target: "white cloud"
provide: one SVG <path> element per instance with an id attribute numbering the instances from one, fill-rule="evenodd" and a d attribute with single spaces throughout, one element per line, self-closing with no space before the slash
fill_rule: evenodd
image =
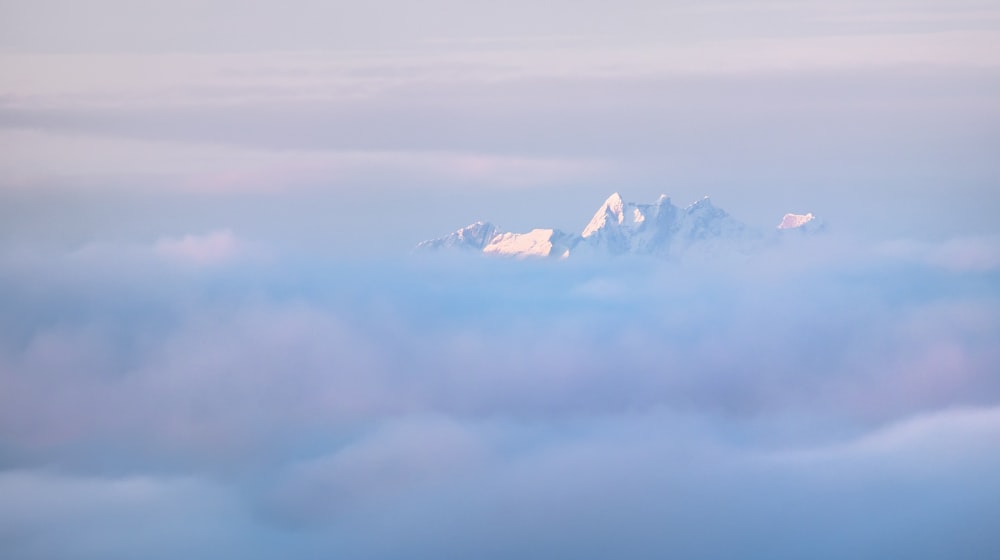
<path id="1" fill-rule="evenodd" d="M 879 247 L 877 252 L 882 255 L 914 261 L 955 271 L 990 271 L 1000 268 L 1000 237 L 995 236 L 962 237 L 934 243 L 900 240 L 884 243 Z"/>
<path id="2" fill-rule="evenodd" d="M 981 408 L 954 408 L 920 414 L 895 422 L 847 442 L 822 447 L 781 452 L 765 456 L 767 461 L 773 461 L 776 465 L 799 466 L 810 466 L 825 470 L 841 466 L 864 469 L 866 463 L 878 464 L 885 469 L 903 472 L 919 473 L 926 476 L 945 469 L 968 464 L 1000 464 L 1000 407 Z"/>
<path id="3" fill-rule="evenodd" d="M 238 257 L 245 253 L 245 247 L 230 230 L 219 230 L 202 235 L 189 234 L 176 238 L 162 238 L 154 245 L 154 252 L 162 258 L 178 262 L 184 262 L 202 265 L 209 265 L 223 263 Z"/>

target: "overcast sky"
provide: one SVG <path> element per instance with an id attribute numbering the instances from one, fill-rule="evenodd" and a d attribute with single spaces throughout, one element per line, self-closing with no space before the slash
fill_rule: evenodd
<path id="1" fill-rule="evenodd" d="M 157 237 L 235 228 L 238 232 L 336 252 L 392 254 L 477 219 L 489 219 L 516 231 L 544 225 L 579 231 L 602 200 L 616 189 L 628 200 L 649 201 L 664 192 L 682 204 L 710 194 L 718 205 L 753 225 L 772 227 L 785 212 L 815 212 L 842 229 L 863 235 L 933 239 L 994 232 L 998 193 L 1000 129 L 1000 10 L 990 1 L 742 2 L 397 1 L 359 2 L 132 1 L 4 0 L 0 5 L 0 188 L 6 210 L 0 235 L 70 243 L 97 238 Z M 344 243 L 347 232 L 365 227 L 365 239 Z M 50 215 L 60 230 L 27 216 Z"/>

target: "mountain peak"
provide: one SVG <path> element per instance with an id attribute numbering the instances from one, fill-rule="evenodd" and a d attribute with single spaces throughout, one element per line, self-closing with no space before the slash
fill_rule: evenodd
<path id="1" fill-rule="evenodd" d="M 811 212 L 803 215 L 791 213 L 786 213 L 777 227 L 778 230 L 787 229 L 792 229 L 799 228 L 812 221 L 816 218 Z"/>
<path id="2" fill-rule="evenodd" d="M 581 236 L 585 238 L 589 237 L 607 225 L 609 218 L 615 223 L 621 224 L 625 221 L 624 209 L 625 203 L 618 192 L 615 192 L 607 198 L 584 229 Z"/>
<path id="3" fill-rule="evenodd" d="M 623 200 L 618 192 L 614 192 L 605 200 L 604 206 L 611 207 L 615 206 L 619 206 L 619 207 L 623 204 Z"/>
<path id="4" fill-rule="evenodd" d="M 557 230 L 536 228 L 527 233 L 505 233 L 498 235 L 481 250 L 486 254 L 519 258 L 538 257 L 567 258 L 574 243 L 574 237 Z"/>
<path id="5" fill-rule="evenodd" d="M 459 229 L 444 237 L 419 243 L 414 250 L 421 251 L 435 250 L 445 248 L 457 248 L 481 251 L 499 232 L 499 228 L 490 222 L 484 221 L 478 221 Z"/>
<path id="6" fill-rule="evenodd" d="M 700 208 L 713 208 L 715 207 L 711 200 L 707 195 L 694 202 L 687 207 L 686 206 L 686 210 L 692 210 Z"/>

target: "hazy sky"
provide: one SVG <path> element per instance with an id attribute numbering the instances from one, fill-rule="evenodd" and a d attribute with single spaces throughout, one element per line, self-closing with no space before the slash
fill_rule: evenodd
<path id="1" fill-rule="evenodd" d="M 847 231 L 886 238 L 905 236 L 935 238 L 995 231 L 994 211 L 1000 204 L 997 147 L 1000 143 L 1000 9 L 989 1 L 741 2 L 503 2 L 137 1 L 4 0 L 0 5 L 0 184 L 5 204 L 3 234 L 68 239 L 197 233 L 226 228 L 338 251 L 396 253 L 418 241 L 485 217 L 513 230 L 548 225 L 578 231 L 607 194 L 618 189 L 628 200 L 647 201 L 664 192 L 682 204 L 707 195 L 745 221 L 770 228 L 786 211 L 813 211 Z M 25 216 L 46 212 L 62 223 L 64 238 Z M 343 236 L 363 226 L 368 239 L 345 244 Z"/>
<path id="2" fill-rule="evenodd" d="M 1000 221 L 1000 8 L 995 1 L 530 1 L 0 0 L 0 557 L 30 560 L 165 558 L 465 559 L 1000 558 Z M 548 262 L 408 256 L 414 244 L 483 218 L 516 232 L 547 225 L 578 232 L 613 190 L 638 203 L 666 193 L 680 206 L 710 194 L 717 205 L 754 227 L 773 228 L 785 212 L 814 212 L 829 224 L 829 235 L 771 244 L 750 256 L 671 262 L 634 258 Z"/>

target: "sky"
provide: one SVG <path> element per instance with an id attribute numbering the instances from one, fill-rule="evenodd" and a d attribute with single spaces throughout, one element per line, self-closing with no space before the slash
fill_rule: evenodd
<path id="1" fill-rule="evenodd" d="M 344 2 L 309 0 L 0 0 L 0 556 L 19 559 L 244 558 L 986 558 L 1000 556 L 1000 362 L 1000 45 L 1000 5 L 984 0 L 755 1 L 453 0 Z M 706 196 L 752 228 L 773 229 L 786 212 L 815 213 L 829 226 L 825 235 L 762 249 L 750 257 L 665 262 L 650 258 L 545 262 L 409 254 L 414 244 L 484 219 L 513 232 L 551 226 L 579 234 L 601 202 L 616 190 L 628 201 L 651 202 L 662 192 L 681 206 Z"/>
<path id="2" fill-rule="evenodd" d="M 64 246 L 94 235 L 119 238 L 262 228 L 292 245 L 328 246 L 335 253 L 396 255 L 421 240 L 484 218 L 521 231 L 547 222 L 568 231 L 580 230 L 598 204 L 616 189 L 628 200 L 647 201 L 664 192 L 682 203 L 708 195 L 750 224 L 772 226 L 786 212 L 813 212 L 864 236 L 935 239 L 995 232 L 998 126 L 1000 14 L 991 1 L 741 2 L 456 2 L 329 2 L 139 1 L 3 0 L 0 28 L 0 160 L 5 236 L 47 238 Z M 342 239 L 361 226 L 370 232 L 363 248 Z M 62 224 L 58 232 L 30 217 L 44 212 Z M 158 224 L 162 208 L 172 216 Z"/>

